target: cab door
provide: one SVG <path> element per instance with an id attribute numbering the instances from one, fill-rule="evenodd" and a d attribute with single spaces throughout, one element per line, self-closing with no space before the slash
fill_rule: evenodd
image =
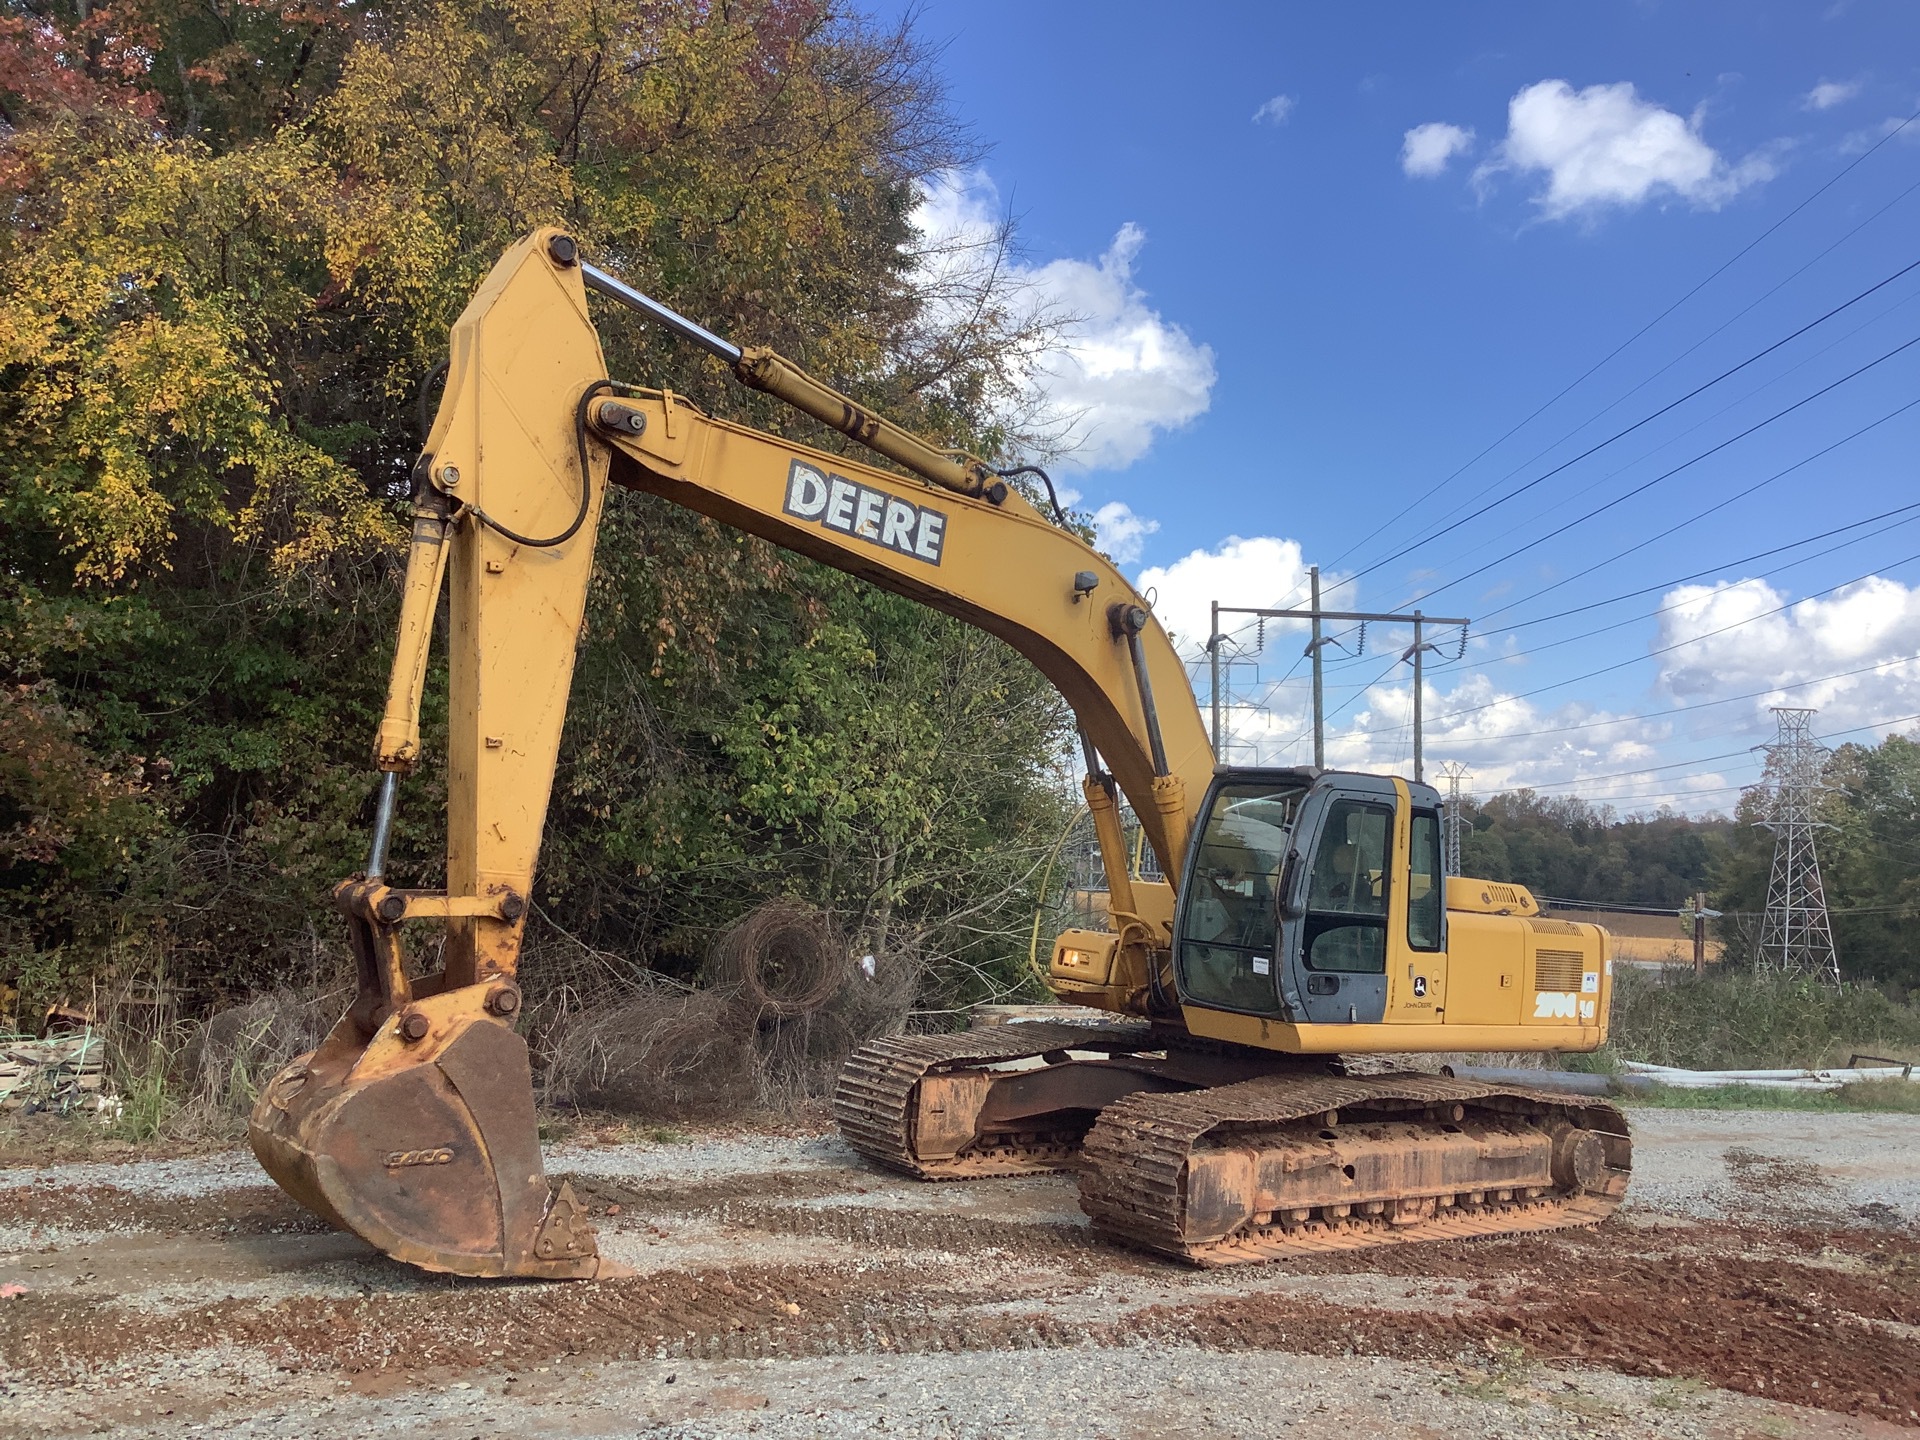
<path id="1" fill-rule="evenodd" d="M 1398 798 L 1390 779 L 1342 775 L 1336 784 L 1317 791 L 1302 810 L 1296 860 L 1291 865 L 1283 919 L 1289 1008 L 1309 1023 L 1378 1023 L 1384 1019 L 1388 994 L 1389 924 L 1395 898 L 1394 867 Z"/>
<path id="2" fill-rule="evenodd" d="M 1400 796 L 1397 850 L 1393 871 L 1405 878 L 1401 896 L 1391 911 L 1388 935 L 1388 1021 L 1395 1023 L 1439 1023 L 1444 1019 L 1448 977 L 1441 810 L 1416 792 Z"/>

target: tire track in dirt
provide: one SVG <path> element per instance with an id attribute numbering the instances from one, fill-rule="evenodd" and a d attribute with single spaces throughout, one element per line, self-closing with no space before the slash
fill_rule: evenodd
<path id="1" fill-rule="evenodd" d="M 1784 1262 L 1756 1263 L 1740 1256 L 1644 1256 L 1604 1264 L 1573 1254 L 1554 1278 L 1509 1283 L 1497 1252 L 1483 1257 L 1491 1276 L 1467 1292 L 1480 1306 L 1410 1317 L 1399 1312 L 1350 1311 L 1330 1330 L 1320 1315 L 1289 1297 L 1251 1295 L 1195 1306 L 1159 1305 L 1130 1318 L 1120 1330 L 1150 1341 L 1182 1341 L 1226 1349 L 1276 1349 L 1319 1354 L 1363 1353 L 1418 1360 L 1476 1347 L 1519 1346 L 1533 1360 L 1600 1368 L 1650 1378 L 1690 1377 L 1755 1396 L 1909 1424 L 1920 1423 L 1920 1344 L 1870 1324 L 1877 1319 L 1912 1325 L 1920 1314 L 1920 1297 L 1905 1287 L 1890 1293 L 1885 1279 Z"/>
<path id="2" fill-rule="evenodd" d="M 84 1230 L 140 1231 L 221 1236 L 308 1233 L 326 1233 L 331 1227 L 272 1185 L 229 1188 L 208 1195 L 180 1196 L 142 1194 L 107 1185 L 35 1184 L 0 1188 L 0 1225 L 55 1226 Z"/>
<path id="3" fill-rule="evenodd" d="M 1075 1292 L 1071 1275 L 1012 1274 L 984 1283 L 978 1262 L 899 1258 L 864 1264 L 711 1268 L 601 1283 L 547 1286 L 447 1280 L 443 1288 L 342 1299 L 217 1302 L 156 1319 L 97 1298 L 28 1294 L 0 1305 L 0 1366 L 82 1379 L 89 1370 L 142 1356 L 229 1342 L 265 1354 L 284 1369 L 387 1373 L 529 1365 L 572 1355 L 607 1360 L 657 1355 L 736 1359 L 1156 1343 L 1441 1361 L 1516 1347 L 1531 1358 L 1656 1377 L 1688 1376 L 1760 1397 L 1912 1424 L 1920 1420 L 1920 1343 L 1873 1322 L 1920 1325 L 1920 1267 L 1910 1243 L 1840 1233 L 1825 1237 L 1868 1261 L 1849 1270 L 1758 1253 L 1778 1236 L 1723 1227 L 1706 1253 L 1697 1235 L 1606 1226 L 1598 1232 L 1332 1256 L 1286 1268 L 1290 1275 L 1344 1271 L 1470 1279 L 1469 1304 L 1435 1311 L 1346 1306 L 1302 1296 L 1297 1288 L 1150 1306 L 1101 1320 L 1069 1321 L 1047 1312 L 1048 1300 Z M 1009 1310 L 1014 1288 L 1028 1293 Z"/>
<path id="4" fill-rule="evenodd" d="M 741 1173 L 667 1183 L 574 1176 L 576 1190 L 608 1232 L 646 1230 L 650 1218 L 854 1244 L 868 1260 L 678 1268 L 620 1281 L 558 1286 L 439 1279 L 381 1291 L 381 1261 L 370 1261 L 362 1297 L 229 1298 L 154 1315 L 98 1294 L 29 1293 L 0 1303 L 0 1370 L 83 1379 L 105 1366 L 227 1343 L 264 1354 L 284 1369 L 396 1374 L 534 1364 L 570 1355 L 612 1360 L 652 1355 L 734 1359 L 1180 1342 L 1218 1348 L 1441 1361 L 1497 1350 L 1646 1377 L 1691 1377 L 1765 1398 L 1920 1425 L 1920 1342 L 1902 1330 L 1920 1326 L 1920 1238 L 1899 1231 L 1707 1222 L 1656 1228 L 1615 1221 L 1594 1230 L 1305 1256 L 1276 1267 L 1290 1277 L 1353 1275 L 1466 1282 L 1465 1305 L 1405 1309 L 1329 1303 L 1291 1286 L 1262 1291 L 1263 1267 L 1211 1274 L 1228 1288 L 1244 1276 L 1245 1293 L 1126 1309 L 1095 1304 L 1069 1320 L 1048 1310 L 1103 1276 L 1185 1277 L 1191 1272 L 1114 1246 L 1075 1224 L 894 1206 L 896 1181 L 853 1170 Z M 271 1186 L 245 1187 L 196 1196 L 152 1196 L 105 1186 L 33 1184 L 0 1191 L 0 1223 L 223 1237 L 325 1232 L 327 1228 Z"/>
<path id="5" fill-rule="evenodd" d="M 848 1204 L 812 1205 L 805 1202 L 866 1191 L 831 1173 L 823 1175 L 748 1176 L 670 1187 L 631 1185 L 598 1177 L 567 1177 L 599 1225 L 611 1228 L 645 1221 L 646 1216 L 690 1218 L 795 1238 L 832 1240 L 867 1247 L 1039 1259 L 1077 1274 L 1107 1271 L 1149 1272 L 1164 1269 L 1161 1263 L 1116 1246 L 1081 1225 Z M 612 1206 L 619 1221 L 607 1215 Z"/>

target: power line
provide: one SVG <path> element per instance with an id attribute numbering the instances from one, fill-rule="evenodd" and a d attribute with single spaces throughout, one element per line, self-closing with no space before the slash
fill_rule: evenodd
<path id="1" fill-rule="evenodd" d="M 1720 634 L 1778 613 L 1802 602 L 1828 593 L 1867 576 L 1847 581 L 1736 622 L 1648 652 L 1647 656 L 1635 656 L 1563 681 L 1553 682 L 1529 691 L 1433 717 L 1431 723 L 1475 713 L 1515 700 L 1526 698 L 1609 673 Z M 1920 558 L 1920 553 L 1895 563 L 1904 565 Z"/>
<path id="2" fill-rule="evenodd" d="M 1727 370 L 1504 495 L 1427 534 L 1335 583 L 1336 589 L 1374 571 L 1451 532 L 1528 491 L 1622 439 L 1743 370 L 1920 267 L 1920 260 L 1916 260 Z"/>
<path id="3" fill-rule="evenodd" d="M 1756 308 L 1808 270 L 1875 220 L 1920 188 L 1920 181 L 1916 181 L 1900 194 L 1834 241 L 1818 254 L 1791 273 L 1713 330 L 1657 370 L 1578 425 L 1574 427 L 1509 471 L 1498 480 L 1481 489 L 1466 501 L 1441 517 L 1444 520 L 1449 518 L 1467 505 L 1471 504 L 1496 486 L 1545 456 L 1576 435 L 1587 426 L 1602 418 L 1679 363 Z M 1844 339 L 1849 338 L 1866 326 L 1861 325 L 1834 343 L 1843 343 Z M 1834 347 L 1830 345 L 1802 362 L 1801 366 Z M 1720 412 L 1716 412 L 1715 418 L 1726 410 L 1733 408 L 1741 401 L 1735 401 Z M 1784 374 L 1791 374 L 1791 369 L 1767 384 L 1778 383 L 1779 379 L 1784 378 Z M 1884 318 L 1886 314 L 1892 313 L 1890 308 L 1875 319 Z M 1907 301 L 1900 302 L 1901 306 L 1916 298 L 1910 296 Z M 1763 385 L 1758 389 L 1764 389 L 1768 387 Z M 1631 466 L 1622 467 L 1623 471 Z M 1799 369 L 1800 365 L 1792 368 Z M 1867 324 L 1874 323 L 1870 320 Z"/>
<path id="4" fill-rule="evenodd" d="M 1826 181 L 1700 281 L 1517 424 L 1427 491 L 1423 499 L 1430 499 L 1587 380 L 1686 303 L 1909 126 L 1920 118 L 1918 110 Z M 1335 557 L 1329 568 L 1388 529 L 1399 516 L 1394 516 Z"/>
<path id="5" fill-rule="evenodd" d="M 1549 532 L 1426 592 L 1424 599 L 1475 577 L 1561 535 L 1684 471 L 1774 423 L 1920 343 L 1920 334 L 1853 371 L 1729 438 Z"/>
<path id="6" fill-rule="evenodd" d="M 1920 301 L 1920 288 L 1894 305 L 1748 390 L 1599 477 L 1565 491 L 1534 514 L 1488 530 L 1486 536 L 1477 543 L 1447 550 L 1447 565 L 1458 568 L 1536 522 L 1551 523 L 1551 518 L 1613 481 L 1629 475 L 1657 457 L 1677 449 L 1693 435 L 1710 430 L 1716 422 L 1785 383 L 1790 378 L 1898 310 Z M 1420 586 L 1439 583 L 1433 574 L 1414 583 L 1407 605 L 1419 604 L 1427 592 Z M 1777 475 L 1727 499 L 1730 505 L 1781 476 Z M 1662 527 L 1640 545 L 1658 540 L 1678 527 Z M 1800 463 L 1809 464 L 1833 447 L 1825 447 Z M 1860 432 L 1851 432 L 1835 444 L 1843 444 L 1857 438 Z"/>
<path id="7" fill-rule="evenodd" d="M 1444 738 L 1449 745 L 1479 745 L 1520 738 L 1533 738 L 1622 724 L 1680 714 L 1694 713 L 1712 707 L 1781 694 L 1798 689 L 1882 670 L 1892 666 L 1920 662 L 1920 654 L 1880 662 L 1874 665 L 1711 701 L 1663 710 L 1623 715 L 1607 719 L 1521 732 L 1504 732 L 1482 736 Z"/>
<path id="8" fill-rule="evenodd" d="M 1652 585 L 1550 614 L 1516 622 L 1499 628 L 1511 631 L 1549 622 L 1670 588 L 1760 560 L 1920 509 L 1920 501 L 1814 535 Z M 1869 537 L 1860 537 L 1784 565 L 1761 575 L 1771 574 L 1835 552 Z M 1920 515 L 1913 515 L 1888 529 L 1920 520 Z M 1514 603 L 1505 608 L 1515 608 L 1524 601 Z"/>
<path id="9" fill-rule="evenodd" d="M 1692 603 L 1692 600 L 1680 600 L 1657 608 L 1643 615 L 1637 614 L 1615 622 L 1593 628 L 1587 631 L 1537 644 L 1528 649 L 1510 652 L 1498 657 L 1504 661 L 1540 654 L 1546 650 L 1557 648 L 1638 623 L 1643 620 L 1652 619 L 1675 610 L 1683 608 Z M 1791 569 L 1832 552 L 1832 550 L 1820 552 L 1797 561 L 1751 576 L 1744 576 L 1737 584 L 1750 580 L 1765 579 L 1782 571 Z M 1808 599 L 1829 593 L 1833 589 L 1876 576 L 1882 569 L 1893 569 L 1906 561 L 1899 561 L 1887 566 L 1878 566 L 1863 576 L 1856 577 L 1852 580 L 1840 582 L 1827 590 L 1817 592 L 1801 598 Z M 1914 516 L 1901 524 L 1909 524 L 1916 520 L 1920 520 L 1920 516 Z M 1864 540 L 1877 537 L 1859 537 Z M 1845 546 L 1835 546 L 1834 551 Z M 1702 572 L 1703 574 L 1715 573 L 1712 571 Z M 1520 627 L 1506 627 L 1510 630 Z M 1899 528 L 1895 526 L 1887 529 Z M 1541 623 L 1539 622 L 1524 622 L 1528 623 Z M 1860 543 L 1856 541 L 1847 543 Z"/>
<path id="10" fill-rule="evenodd" d="M 1715 514 L 1866 434 L 1920 404 L 1920 399 L 1914 399 L 1818 451 L 1675 524 L 1664 526 L 1657 533 L 1583 569 L 1494 610 L 1490 615 L 1498 615 L 1516 608 L 1617 562 Z"/>

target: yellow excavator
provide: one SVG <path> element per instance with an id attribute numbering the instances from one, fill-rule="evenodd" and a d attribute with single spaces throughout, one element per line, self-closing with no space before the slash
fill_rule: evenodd
<path id="1" fill-rule="evenodd" d="M 875 1041 L 850 1057 L 833 1100 L 842 1135 L 864 1156 L 928 1180 L 1075 1168 L 1092 1225 L 1122 1242 L 1208 1266 L 1324 1249 L 1595 1223 L 1619 1205 L 1631 1164 L 1624 1118 L 1606 1101 L 1424 1073 L 1385 1058 L 1419 1051 L 1591 1051 L 1605 1039 L 1612 964 L 1604 930 L 1542 917 L 1524 888 L 1444 874 L 1441 799 L 1431 787 L 1392 776 L 1216 766 L 1180 656 L 1142 598 L 1110 561 L 979 459 L 942 450 L 833 391 L 769 349 L 740 349 L 584 261 L 572 237 L 549 228 L 502 256 L 454 326 L 445 391 L 416 470 L 412 533 L 389 696 L 374 749 L 382 779 L 368 867 L 336 889 L 357 964 L 357 996 L 322 1044 L 275 1076 L 254 1107 L 249 1138 L 264 1169 L 298 1201 L 395 1258 L 432 1270 L 477 1276 L 588 1278 L 615 1273 L 569 1186 L 550 1191 L 539 1145 L 516 969 L 607 484 L 644 490 L 969 622 L 1014 646 L 1056 686 L 1077 716 L 1086 765 L 1084 789 L 1108 879 L 1107 926 L 1061 934 L 1048 967 L 1059 999 L 1111 1013 L 1111 1024 L 1028 1023 Z M 637 311 L 724 361 L 742 384 L 777 397 L 897 465 L 869 466 L 704 414 L 673 393 L 612 384 L 588 309 L 589 291 Z M 383 878 L 398 781 L 421 761 L 419 712 L 434 614 L 449 591 L 446 890 L 394 889 Z M 411 973 L 401 927 L 425 919 L 445 927 L 438 973 Z M 1123 833 L 1125 799 L 1166 881 L 1138 877 Z"/>

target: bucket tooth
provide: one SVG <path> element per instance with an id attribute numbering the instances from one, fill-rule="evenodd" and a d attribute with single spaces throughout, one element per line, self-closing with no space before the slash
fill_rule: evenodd
<path id="1" fill-rule="evenodd" d="M 568 1185 L 551 1197 L 541 1158 L 526 1044 L 508 1025 L 486 1014 L 472 988 L 424 997 L 388 1017 L 364 1044 L 354 1015 L 345 1016 L 317 1050 L 292 1062 L 265 1088 L 250 1117 L 249 1140 L 261 1164 L 279 1185 L 309 1209 L 393 1258 L 429 1270 L 476 1277 L 605 1278 L 628 1271 L 601 1259 L 592 1225 Z"/>

